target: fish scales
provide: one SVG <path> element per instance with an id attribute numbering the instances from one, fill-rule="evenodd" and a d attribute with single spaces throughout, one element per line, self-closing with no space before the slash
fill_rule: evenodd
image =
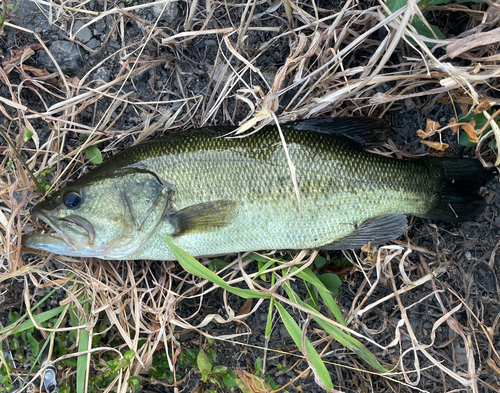
<path id="1" fill-rule="evenodd" d="M 297 198 L 288 161 L 276 127 L 267 127 L 250 136 L 232 138 L 220 137 L 228 131 L 209 128 L 150 141 L 124 151 L 71 185 L 75 191 L 91 185 L 98 191 L 88 191 L 87 195 L 107 195 L 98 202 L 108 206 L 105 210 L 118 226 L 128 211 L 109 195 L 125 194 L 125 205 L 131 206 L 134 230 L 140 234 L 150 227 L 155 229 L 134 244 L 137 249 L 117 253 L 102 251 L 100 258 L 147 259 L 167 260 L 175 259 L 162 236 L 173 236 L 174 243 L 195 257 L 254 250 L 315 248 L 327 246 L 353 235 L 361 227 L 377 217 L 390 217 L 374 226 L 374 231 L 392 221 L 391 215 L 406 214 L 427 217 L 441 197 L 443 170 L 439 165 L 422 161 L 402 161 L 366 152 L 335 134 L 296 129 L 293 125 L 282 127 L 290 158 L 294 166 L 300 202 Z M 158 193 L 158 183 L 168 190 L 168 208 L 164 211 L 151 202 Z M 133 194 L 134 181 L 151 196 Z M 109 232 L 106 236 L 111 237 L 109 223 L 104 222 L 99 230 Z M 133 206 L 146 206 L 147 213 L 136 213 Z M 201 218 L 191 216 L 192 206 L 202 206 L 197 212 Z M 137 171 L 132 180 L 122 174 Z M 113 242 L 125 248 L 126 240 Z M 222 216 L 220 222 L 216 219 L 218 214 Z M 386 238 L 374 236 L 374 240 Z"/>
<path id="2" fill-rule="evenodd" d="M 299 187 L 301 215 L 285 153 L 276 129 L 262 131 L 249 137 L 235 139 L 215 138 L 208 132 L 176 137 L 178 143 L 163 142 L 161 147 L 153 141 L 130 153 L 129 160 L 140 162 L 176 187 L 174 203 L 177 210 L 209 201 L 224 200 L 237 200 L 237 217 L 231 225 L 216 231 L 194 233 L 175 239 L 177 245 L 194 255 L 222 254 L 251 249 L 312 248 L 327 244 L 350 233 L 357 226 L 369 218 L 398 209 L 414 215 L 424 214 L 432 198 L 434 180 L 414 163 L 405 163 L 359 151 L 347 150 L 344 145 L 328 135 L 284 130 L 290 157 L 296 168 L 296 177 Z M 165 225 L 148 248 L 140 251 L 134 258 L 159 259 L 163 256 L 173 257 L 161 235 L 172 235 L 174 228 Z"/>

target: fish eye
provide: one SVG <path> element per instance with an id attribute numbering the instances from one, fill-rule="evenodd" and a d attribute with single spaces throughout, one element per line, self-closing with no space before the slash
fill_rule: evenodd
<path id="1" fill-rule="evenodd" d="M 81 198 L 79 194 L 75 192 L 69 192 L 65 195 L 64 196 L 64 205 L 69 208 L 73 208 L 78 206 L 80 204 L 81 200 Z"/>

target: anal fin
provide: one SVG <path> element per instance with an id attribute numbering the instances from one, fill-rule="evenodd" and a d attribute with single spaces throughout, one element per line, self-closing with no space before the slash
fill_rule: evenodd
<path id="1" fill-rule="evenodd" d="M 347 236 L 322 247 L 322 249 L 331 250 L 354 249 L 358 249 L 370 242 L 373 244 L 380 244 L 397 238 L 403 234 L 407 228 L 407 218 L 402 212 L 398 211 L 375 217 L 364 222 L 356 229 L 352 233 Z"/>
<path id="2" fill-rule="evenodd" d="M 173 213 L 167 215 L 167 219 L 171 222 L 175 229 L 173 236 L 180 236 L 193 231 L 199 232 L 208 231 L 227 226 L 232 223 L 236 215 L 236 202 L 225 200 L 214 201 L 206 202 L 190 206 Z"/>

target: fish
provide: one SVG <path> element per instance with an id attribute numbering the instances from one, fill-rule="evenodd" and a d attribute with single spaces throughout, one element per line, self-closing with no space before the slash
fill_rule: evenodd
<path id="1" fill-rule="evenodd" d="M 430 157 L 403 161 L 367 151 L 388 142 L 389 128 L 381 119 L 365 117 L 340 117 L 298 121 L 280 125 L 284 143 L 276 126 L 267 126 L 248 136 L 231 135 L 232 127 L 208 127 L 172 134 L 145 142 L 124 150 L 60 190 L 52 192 L 32 208 L 31 216 L 48 223 L 55 232 L 23 235 L 23 247 L 73 257 L 92 257 L 110 260 L 176 260 L 163 236 L 170 236 L 173 243 L 195 257 L 224 255 L 238 252 L 291 249 L 322 249 L 329 250 L 358 249 L 367 244 L 377 245 L 396 239 L 406 232 L 408 215 L 444 221 L 472 220 L 480 215 L 486 203 L 478 191 L 494 175 L 476 159 Z"/>

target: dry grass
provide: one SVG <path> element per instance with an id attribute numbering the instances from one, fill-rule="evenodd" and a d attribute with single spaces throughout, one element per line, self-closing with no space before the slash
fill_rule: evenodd
<path id="1" fill-rule="evenodd" d="M 253 328 L 244 322 L 250 314 L 265 312 L 261 300 L 239 315 L 224 292 L 222 311 L 206 315 L 204 301 L 216 288 L 180 270 L 175 263 L 128 262 L 78 261 L 54 255 L 23 258 L 20 237 L 35 229 L 28 210 L 40 196 L 26 167 L 38 178 L 47 168 L 55 168 L 52 185 L 58 187 L 89 170 L 84 149 L 95 144 L 105 153 L 115 152 L 126 143 L 138 143 L 154 133 L 214 124 L 238 124 L 240 133 L 272 123 L 325 116 L 360 115 L 384 116 L 389 110 L 417 105 L 423 114 L 439 101 L 460 103 L 455 116 L 475 110 L 492 117 L 492 130 L 479 142 L 477 152 L 486 165 L 498 164 L 497 154 L 481 142 L 495 138 L 500 147 L 500 130 L 488 110 L 499 103 L 489 93 L 498 90 L 499 5 L 489 1 L 469 8 L 459 3 L 432 7 L 431 12 L 467 13 L 469 28 L 457 37 L 444 39 L 422 37 L 410 23 L 415 15 L 423 15 L 414 0 L 390 16 L 384 2 L 347 1 L 333 13 L 316 5 L 285 0 L 272 6 L 264 2 L 237 3 L 188 1 L 182 4 L 182 21 L 173 30 L 156 17 L 153 24 L 144 19 L 154 3 L 140 1 L 121 9 L 108 2 L 103 13 L 90 10 L 88 2 L 32 1 L 51 8 L 46 17 L 67 39 L 80 45 L 71 32 L 76 19 L 92 29 L 100 19 L 112 24 L 104 42 L 117 41 L 122 45 L 79 78 L 66 76 L 57 64 L 58 72 L 51 73 L 32 65 L 35 52 L 48 46 L 38 34 L 9 20 L 4 27 L 18 32 L 32 42 L 6 54 L 0 72 L 3 95 L 0 99 L 4 133 L 12 140 L 24 164 L 4 140 L 0 148 L 0 283 L 24 282 L 23 310 L 29 310 L 38 295 L 57 287 L 62 293 L 60 306 L 72 305 L 91 337 L 104 334 L 96 329 L 106 321 L 106 333 L 120 345 L 95 348 L 89 364 L 103 364 L 109 351 L 133 349 L 137 354 L 106 391 L 126 391 L 128 378 L 151 369 L 153 352 L 170 352 L 169 367 L 175 372 L 183 335 L 193 331 L 207 338 L 245 343 Z M 494 391 L 499 385 L 500 358 L 494 345 L 499 320 L 485 321 L 470 302 L 469 293 L 458 293 L 442 280 L 454 264 L 437 250 L 423 249 L 411 239 L 406 243 L 346 254 L 365 279 L 356 283 L 356 295 L 347 316 L 352 333 L 360 336 L 394 370 L 390 378 L 368 373 L 358 359 L 343 350 L 329 351 L 331 339 L 315 327 L 315 344 L 327 363 L 333 355 L 342 359 L 330 368 L 336 371 L 339 390 L 423 391 L 422 378 L 433 381 L 440 391 Z M 238 256 L 220 274 L 227 282 L 253 284 L 247 272 L 249 263 Z M 427 317 L 432 326 L 423 337 L 416 333 L 414 309 L 432 298 L 440 309 Z M 111 82 L 96 83 L 91 77 L 102 64 L 118 67 Z M 216 41 L 216 56 L 204 58 L 195 44 L 208 39 Z M 290 356 L 304 363 L 295 351 L 263 347 L 268 358 Z M 369 315 L 393 308 L 394 312 L 375 329 Z M 232 333 L 214 335 L 213 324 L 227 325 L 236 320 L 239 326 Z M 134 88 L 141 78 L 149 81 L 148 102 Z M 435 337 L 444 326 L 455 332 L 454 339 L 444 343 Z M 442 147 L 439 128 L 426 135 L 431 147 Z M 157 85 L 159 67 L 169 70 L 165 85 Z M 209 81 L 199 90 L 189 88 L 204 73 Z M 286 54 L 277 68 L 272 61 L 275 50 Z M 55 332 L 78 328 L 65 319 Z M 310 257 L 301 252 L 290 264 L 302 264 Z M 132 37 L 127 32 L 131 25 L 138 26 L 142 34 Z M 468 320 L 459 322 L 454 314 L 467 309 Z M 401 155 L 393 143 L 382 154 Z M 491 253 L 490 266 L 493 272 L 499 242 Z M 392 292 L 375 301 L 371 295 L 386 292 L 386 284 Z M 93 113 L 92 121 L 81 121 L 89 107 Z M 429 369 L 437 368 L 442 376 L 434 381 Z M 299 373 L 296 386 L 311 372 L 307 370 Z M 75 343 L 67 356 L 76 357 L 79 351 Z M 465 132 L 477 132 L 473 125 L 461 125 Z M 180 305 L 189 301 L 189 311 L 178 312 Z M 346 380 L 341 368 L 350 369 L 351 380 Z M 38 327 L 44 337 L 49 337 L 50 329 Z M 66 379 L 76 370 L 66 367 L 64 373 Z M 184 386 L 187 377 L 174 383 L 176 388 Z M 75 142 L 75 136 L 83 133 L 88 139 Z M 23 144 L 25 134 L 32 134 L 30 141 Z M 40 136 L 39 129 L 49 130 Z"/>

